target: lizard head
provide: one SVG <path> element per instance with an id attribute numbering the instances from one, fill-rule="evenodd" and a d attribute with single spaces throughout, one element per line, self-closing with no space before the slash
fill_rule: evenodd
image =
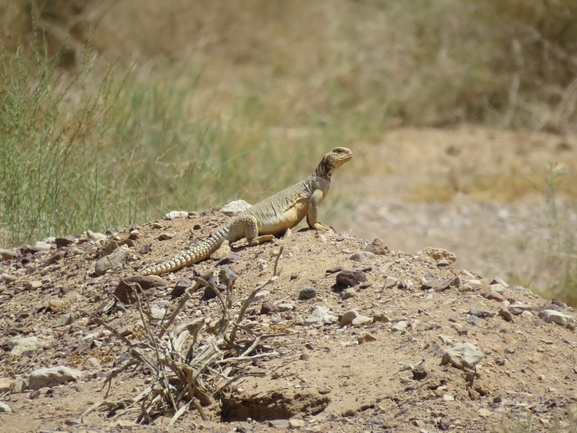
<path id="1" fill-rule="evenodd" d="M 317 174 L 325 178 L 330 179 L 335 170 L 348 161 L 353 158 L 353 154 L 350 149 L 342 147 L 338 147 L 325 154 L 322 160 L 317 168 Z"/>

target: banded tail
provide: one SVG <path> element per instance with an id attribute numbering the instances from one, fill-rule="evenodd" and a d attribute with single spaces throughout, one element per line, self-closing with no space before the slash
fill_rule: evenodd
<path id="1" fill-rule="evenodd" d="M 178 270 L 207 258 L 217 250 L 227 238 L 229 226 L 225 226 L 213 234 L 207 239 L 198 245 L 184 251 L 177 256 L 163 262 L 153 265 L 147 267 L 141 271 L 141 275 L 157 275 Z"/>

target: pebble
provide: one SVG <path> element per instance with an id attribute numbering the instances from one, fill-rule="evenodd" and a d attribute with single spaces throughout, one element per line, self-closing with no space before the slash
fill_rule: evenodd
<path id="1" fill-rule="evenodd" d="M 345 326 L 350 324 L 354 326 L 360 326 L 367 325 L 372 323 L 372 318 L 366 316 L 360 315 L 357 311 L 353 310 L 349 310 L 343 314 L 339 323 L 339 326 Z"/>
<path id="2" fill-rule="evenodd" d="M 420 365 L 413 369 L 412 370 L 413 378 L 416 380 L 422 380 L 426 378 L 429 372 L 428 371 L 423 365 Z"/>
<path id="3" fill-rule="evenodd" d="M 353 254 L 348 258 L 351 260 L 356 261 L 360 261 L 371 260 L 376 258 L 376 256 L 374 253 L 367 251 L 358 251 Z"/>
<path id="4" fill-rule="evenodd" d="M 480 320 L 477 316 L 469 315 L 468 314 L 466 321 L 469 325 L 474 326 L 479 326 L 481 325 L 481 321 Z"/>
<path id="5" fill-rule="evenodd" d="M 168 220 L 172 220 L 176 218 L 185 218 L 188 216 L 188 212 L 186 211 L 171 211 L 163 216 L 164 219 Z"/>
<path id="6" fill-rule="evenodd" d="M 397 322 L 392 326 L 392 330 L 395 331 L 403 331 L 407 329 L 408 324 L 406 321 L 402 320 Z"/>
<path id="7" fill-rule="evenodd" d="M 176 236 L 176 232 L 163 232 L 159 235 L 158 239 L 162 241 L 164 240 L 168 240 L 172 239 Z"/>
<path id="8" fill-rule="evenodd" d="M 152 295 L 157 288 L 166 286 L 168 282 L 159 276 L 153 275 L 144 276 L 142 275 L 132 275 L 134 276 L 127 277 L 121 280 L 114 291 L 114 296 L 120 300 L 123 304 L 127 305 L 136 303 L 137 299 L 133 291 L 132 284 L 135 288 L 140 294 L 140 288 L 147 297 Z"/>
<path id="9" fill-rule="evenodd" d="M 454 401 L 454 397 L 448 394 L 444 394 L 443 396 L 443 400 L 446 401 Z"/>
<path id="10" fill-rule="evenodd" d="M 375 238 L 370 245 L 368 245 L 365 249 L 365 251 L 367 251 L 377 255 L 385 255 L 391 252 L 389 248 L 381 239 L 377 238 Z"/>
<path id="11" fill-rule="evenodd" d="M 445 350 L 443 354 L 441 364 L 443 365 L 449 363 L 462 370 L 465 366 L 470 368 L 479 363 L 484 356 L 483 352 L 471 343 L 459 343 L 454 345 L 450 348 Z"/>
<path id="12" fill-rule="evenodd" d="M 28 351 L 33 351 L 40 347 L 40 343 L 37 338 L 38 337 L 32 337 L 16 338 L 11 340 L 8 344 L 8 349 L 10 349 L 10 355 L 17 357 Z"/>
<path id="13" fill-rule="evenodd" d="M 306 422 L 304 420 L 300 419 L 292 418 L 293 419 L 289 419 L 289 428 L 292 429 L 300 429 L 306 426 Z"/>
<path id="14" fill-rule="evenodd" d="M 0 248 L 0 256 L 2 259 L 3 260 L 10 260 L 14 259 L 17 255 L 17 250 L 6 249 Z"/>
<path id="15" fill-rule="evenodd" d="M 270 291 L 266 290 L 260 290 L 254 297 L 252 303 L 259 303 L 263 302 L 269 297 L 270 293 Z"/>
<path id="16" fill-rule="evenodd" d="M 25 289 L 28 290 L 36 290 L 41 288 L 43 284 L 42 281 L 37 280 L 33 280 L 31 281 L 27 281 L 25 284 Z"/>
<path id="17" fill-rule="evenodd" d="M 51 244 L 45 242 L 39 241 L 38 241 L 31 247 L 30 248 L 31 251 L 36 252 L 46 252 L 50 250 L 52 246 Z"/>
<path id="18" fill-rule="evenodd" d="M 437 263 L 442 265 L 447 264 L 451 264 L 455 262 L 457 258 L 455 254 L 447 250 L 442 248 L 438 248 L 428 247 L 423 252 L 433 258 Z"/>
<path id="19" fill-rule="evenodd" d="M 453 342 L 453 338 L 451 337 L 446 335 L 440 334 L 439 337 L 443 343 L 448 344 L 454 343 Z"/>
<path id="20" fill-rule="evenodd" d="M 376 322 L 382 322 L 386 323 L 391 321 L 391 320 L 385 313 L 378 311 L 373 314 L 373 321 Z"/>
<path id="21" fill-rule="evenodd" d="M 556 323 L 560 325 L 569 327 L 574 328 L 575 326 L 575 321 L 573 317 L 555 310 L 543 310 L 538 313 L 539 318 L 547 323 Z"/>
<path id="22" fill-rule="evenodd" d="M 83 365 L 84 369 L 90 370 L 93 369 L 99 369 L 101 368 L 101 364 L 99 360 L 95 357 L 91 357 L 87 359 L 86 360 Z"/>
<path id="23" fill-rule="evenodd" d="M 277 309 L 279 312 L 283 312 L 292 311 L 294 308 L 293 304 L 286 302 L 282 302 L 277 305 Z"/>
<path id="24" fill-rule="evenodd" d="M 248 209 L 253 206 L 251 204 L 243 200 L 236 200 L 231 202 L 230 202 L 222 207 L 221 212 L 228 216 L 234 215 L 244 211 Z"/>
<path id="25" fill-rule="evenodd" d="M 96 262 L 95 269 L 95 274 L 98 276 L 102 275 L 111 269 L 119 267 L 123 262 L 127 260 L 130 252 L 129 249 L 123 246 L 115 250 L 110 254 L 100 259 Z"/>
<path id="26" fill-rule="evenodd" d="M 414 285 L 414 283 L 409 279 L 404 279 L 399 282 L 398 287 L 400 289 L 410 291 L 413 289 Z"/>
<path id="27" fill-rule="evenodd" d="M 299 299 L 303 300 L 307 300 L 312 299 L 316 297 L 317 293 L 316 289 L 313 287 L 305 287 L 300 291 L 299 295 Z"/>
<path id="28" fill-rule="evenodd" d="M 469 313 L 468 314 L 481 318 L 487 318 L 492 317 L 495 315 L 494 314 L 489 312 L 475 309 L 470 309 Z"/>
<path id="29" fill-rule="evenodd" d="M 338 318 L 332 314 L 328 308 L 321 306 L 319 306 L 312 312 L 310 316 L 306 318 L 303 324 L 306 326 L 326 324 L 329 325 L 337 322 Z"/>
<path id="30" fill-rule="evenodd" d="M 0 402 L 0 413 L 12 412 L 12 411 L 9 405 L 3 402 Z"/>
<path id="31" fill-rule="evenodd" d="M 340 272 L 336 275 L 336 282 L 338 285 L 352 287 L 360 284 L 367 281 L 365 274 L 361 271 L 344 270 Z"/>
<path id="32" fill-rule="evenodd" d="M 341 292 L 341 297 L 344 301 L 345 300 L 352 298 L 356 296 L 356 292 L 354 288 L 352 287 L 348 287 L 350 288 L 347 288 Z"/>
<path id="33" fill-rule="evenodd" d="M 528 311 L 532 309 L 531 305 L 521 303 L 517 301 L 513 303 L 508 306 L 509 311 L 513 314 L 516 315 L 522 314 L 524 311 Z"/>
<path id="34" fill-rule="evenodd" d="M 501 308 L 498 313 L 501 317 L 508 322 L 513 322 L 513 316 L 510 311 L 506 308 Z"/>
<path id="35" fill-rule="evenodd" d="M 398 281 L 396 278 L 389 276 L 385 276 L 384 290 L 385 289 L 393 288 L 397 285 Z"/>
<path id="36" fill-rule="evenodd" d="M 369 333 L 364 333 L 357 337 L 358 344 L 363 344 L 369 342 L 376 341 L 377 339 L 376 337 Z"/>
<path id="37" fill-rule="evenodd" d="M 486 295 L 487 299 L 489 299 L 494 300 L 498 302 L 503 302 L 505 299 L 505 297 L 500 293 L 494 290 L 492 290 Z"/>
<path id="38" fill-rule="evenodd" d="M 63 366 L 57 366 L 59 367 L 45 368 L 41 368 L 34 371 L 30 374 L 28 388 L 34 390 L 36 390 L 45 387 L 50 387 L 78 379 L 82 377 L 82 372 L 78 370 Z"/>
<path id="39" fill-rule="evenodd" d="M 9 378 L 0 378 L 0 394 L 1 394 L 12 391 L 12 388 L 13 390 L 15 384 L 14 380 L 13 380 Z"/>
<path id="40" fill-rule="evenodd" d="M 93 241 L 97 242 L 107 239 L 107 237 L 105 234 L 97 232 L 94 232 L 90 230 L 87 230 L 85 233 L 87 238 Z"/>

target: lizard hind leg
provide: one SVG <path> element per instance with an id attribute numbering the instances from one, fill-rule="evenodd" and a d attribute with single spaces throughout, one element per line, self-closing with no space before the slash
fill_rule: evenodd
<path id="1" fill-rule="evenodd" d="M 257 218 L 252 215 L 248 215 L 244 221 L 244 234 L 250 246 L 255 246 L 272 240 L 275 237 L 271 234 L 258 236 L 258 225 Z"/>

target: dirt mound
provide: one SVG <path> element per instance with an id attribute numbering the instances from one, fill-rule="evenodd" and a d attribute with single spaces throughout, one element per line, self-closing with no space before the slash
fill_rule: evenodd
<path id="1" fill-rule="evenodd" d="M 520 287 L 512 287 L 496 276 L 481 276 L 460 268 L 449 251 L 431 248 L 409 254 L 390 250 L 381 242 L 358 239 L 351 232 L 321 234 L 303 229 L 263 245 L 249 248 L 244 241 L 219 249 L 211 259 L 154 280 L 139 281 L 153 317 L 146 325 L 154 330 L 177 306 L 197 275 L 208 277 L 223 265 L 236 278 L 232 315 L 238 315 L 244 298 L 260 283 L 271 278 L 278 252 L 280 275 L 255 297 L 241 324 L 240 339 L 260 334 L 256 357 L 242 368 L 243 379 L 223 388 L 216 403 L 205 407 L 206 421 L 193 406 L 170 429 L 184 431 L 202 427 L 205 431 L 267 431 L 271 426 L 315 432 L 336 431 L 408 432 L 445 430 L 474 432 L 489 431 L 509 422 L 531 423 L 534 432 L 554 428 L 567 429 L 574 418 L 571 414 L 577 397 L 575 310 L 558 301 L 547 301 Z M 122 362 L 134 357 L 126 342 L 139 344 L 148 330 L 141 325 L 139 310 L 125 294 L 126 305 L 115 301 L 130 284 L 120 282 L 147 265 L 164 259 L 205 238 L 229 218 L 215 211 L 131 227 L 119 233 L 87 233 L 80 236 L 53 239 L 3 255 L 5 259 L 0 265 L 0 344 L 0 397 L 12 412 L 0 413 L 0 431 L 116 431 L 122 427 L 134 431 L 165 431 L 174 412 L 154 413 L 148 425 L 134 425 L 135 417 L 117 408 L 95 411 L 80 419 L 83 412 L 106 397 L 102 387 L 110 373 Z M 137 365 L 113 377 L 108 401 L 129 398 L 156 383 L 150 368 Z M 198 318 L 217 323 L 222 314 L 220 303 L 209 290 L 197 290 L 183 305 L 174 325 Z M 58 385 L 28 391 L 29 375 L 39 368 L 66 366 L 82 372 L 76 383 L 63 378 Z"/>

